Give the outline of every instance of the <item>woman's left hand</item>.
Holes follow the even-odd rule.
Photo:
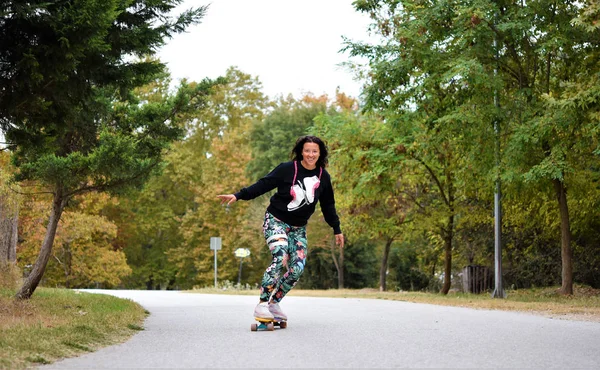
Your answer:
[[[335,237],[335,242],[340,248],[344,248],[344,235],[342,234],[336,234]]]

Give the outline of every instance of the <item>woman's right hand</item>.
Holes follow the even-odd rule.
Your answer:
[[[226,194],[222,195],[217,195],[217,196],[220,200],[221,205],[225,204],[225,202],[228,206],[236,201],[237,201],[237,199],[234,194]]]

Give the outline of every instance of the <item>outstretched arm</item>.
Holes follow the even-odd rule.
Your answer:
[[[273,189],[275,189],[282,180],[285,171],[282,163],[264,177],[260,179],[254,184],[248,187],[243,188],[238,192],[233,194],[217,195],[221,200],[221,204],[227,203],[229,205],[238,200],[251,200]]]

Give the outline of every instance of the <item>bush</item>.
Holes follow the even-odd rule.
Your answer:
[[[430,277],[423,272],[419,267],[419,261],[416,248],[407,244],[399,245],[394,244],[394,246],[390,252],[388,270],[389,272],[387,284],[388,290],[417,291],[422,291],[430,288]]]

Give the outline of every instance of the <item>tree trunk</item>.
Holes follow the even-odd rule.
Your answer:
[[[555,178],[553,182],[557,197],[561,223],[561,247],[562,269],[562,284],[560,290],[561,294],[569,295],[573,295],[573,261],[571,243],[571,236],[569,214],[568,209],[566,189],[563,182]]]
[[[340,247],[339,256],[336,256],[335,253],[336,246],[335,241],[335,239],[332,243],[331,249],[331,253],[338,275],[338,289],[343,289],[344,287],[344,273],[343,269],[344,263],[344,249]]]
[[[389,238],[386,242],[383,255],[380,272],[380,291],[386,291],[386,284],[388,264],[389,253],[391,248],[391,245],[394,239],[393,238]]]
[[[444,239],[445,260],[444,261],[444,283],[440,293],[445,295],[449,292],[451,285],[452,257],[452,249],[454,226],[454,217],[455,213],[454,208],[454,190],[451,173],[447,171],[446,176],[448,187],[448,203],[449,210],[447,230],[443,231]]]
[[[444,232],[444,249],[445,253],[444,266],[444,281],[443,286],[440,292],[442,294],[448,294],[451,286],[451,279],[452,257],[452,250],[453,228],[453,221],[454,215],[450,215],[449,219],[448,230]]]
[[[16,263],[16,249],[18,237],[18,205],[7,201],[6,196],[0,196],[0,262],[5,263],[5,262],[12,263]]]
[[[53,205],[48,224],[46,234],[44,238],[40,252],[31,272],[16,295],[17,298],[22,299],[29,299],[42,279],[48,261],[51,255],[51,252],[59,221],[67,201],[67,198],[64,197],[62,189],[57,189],[53,198]]]
[[[338,271],[338,289],[344,289],[344,268],[343,270],[344,262],[344,250],[342,247],[340,250],[339,261],[339,263],[340,267]]]

